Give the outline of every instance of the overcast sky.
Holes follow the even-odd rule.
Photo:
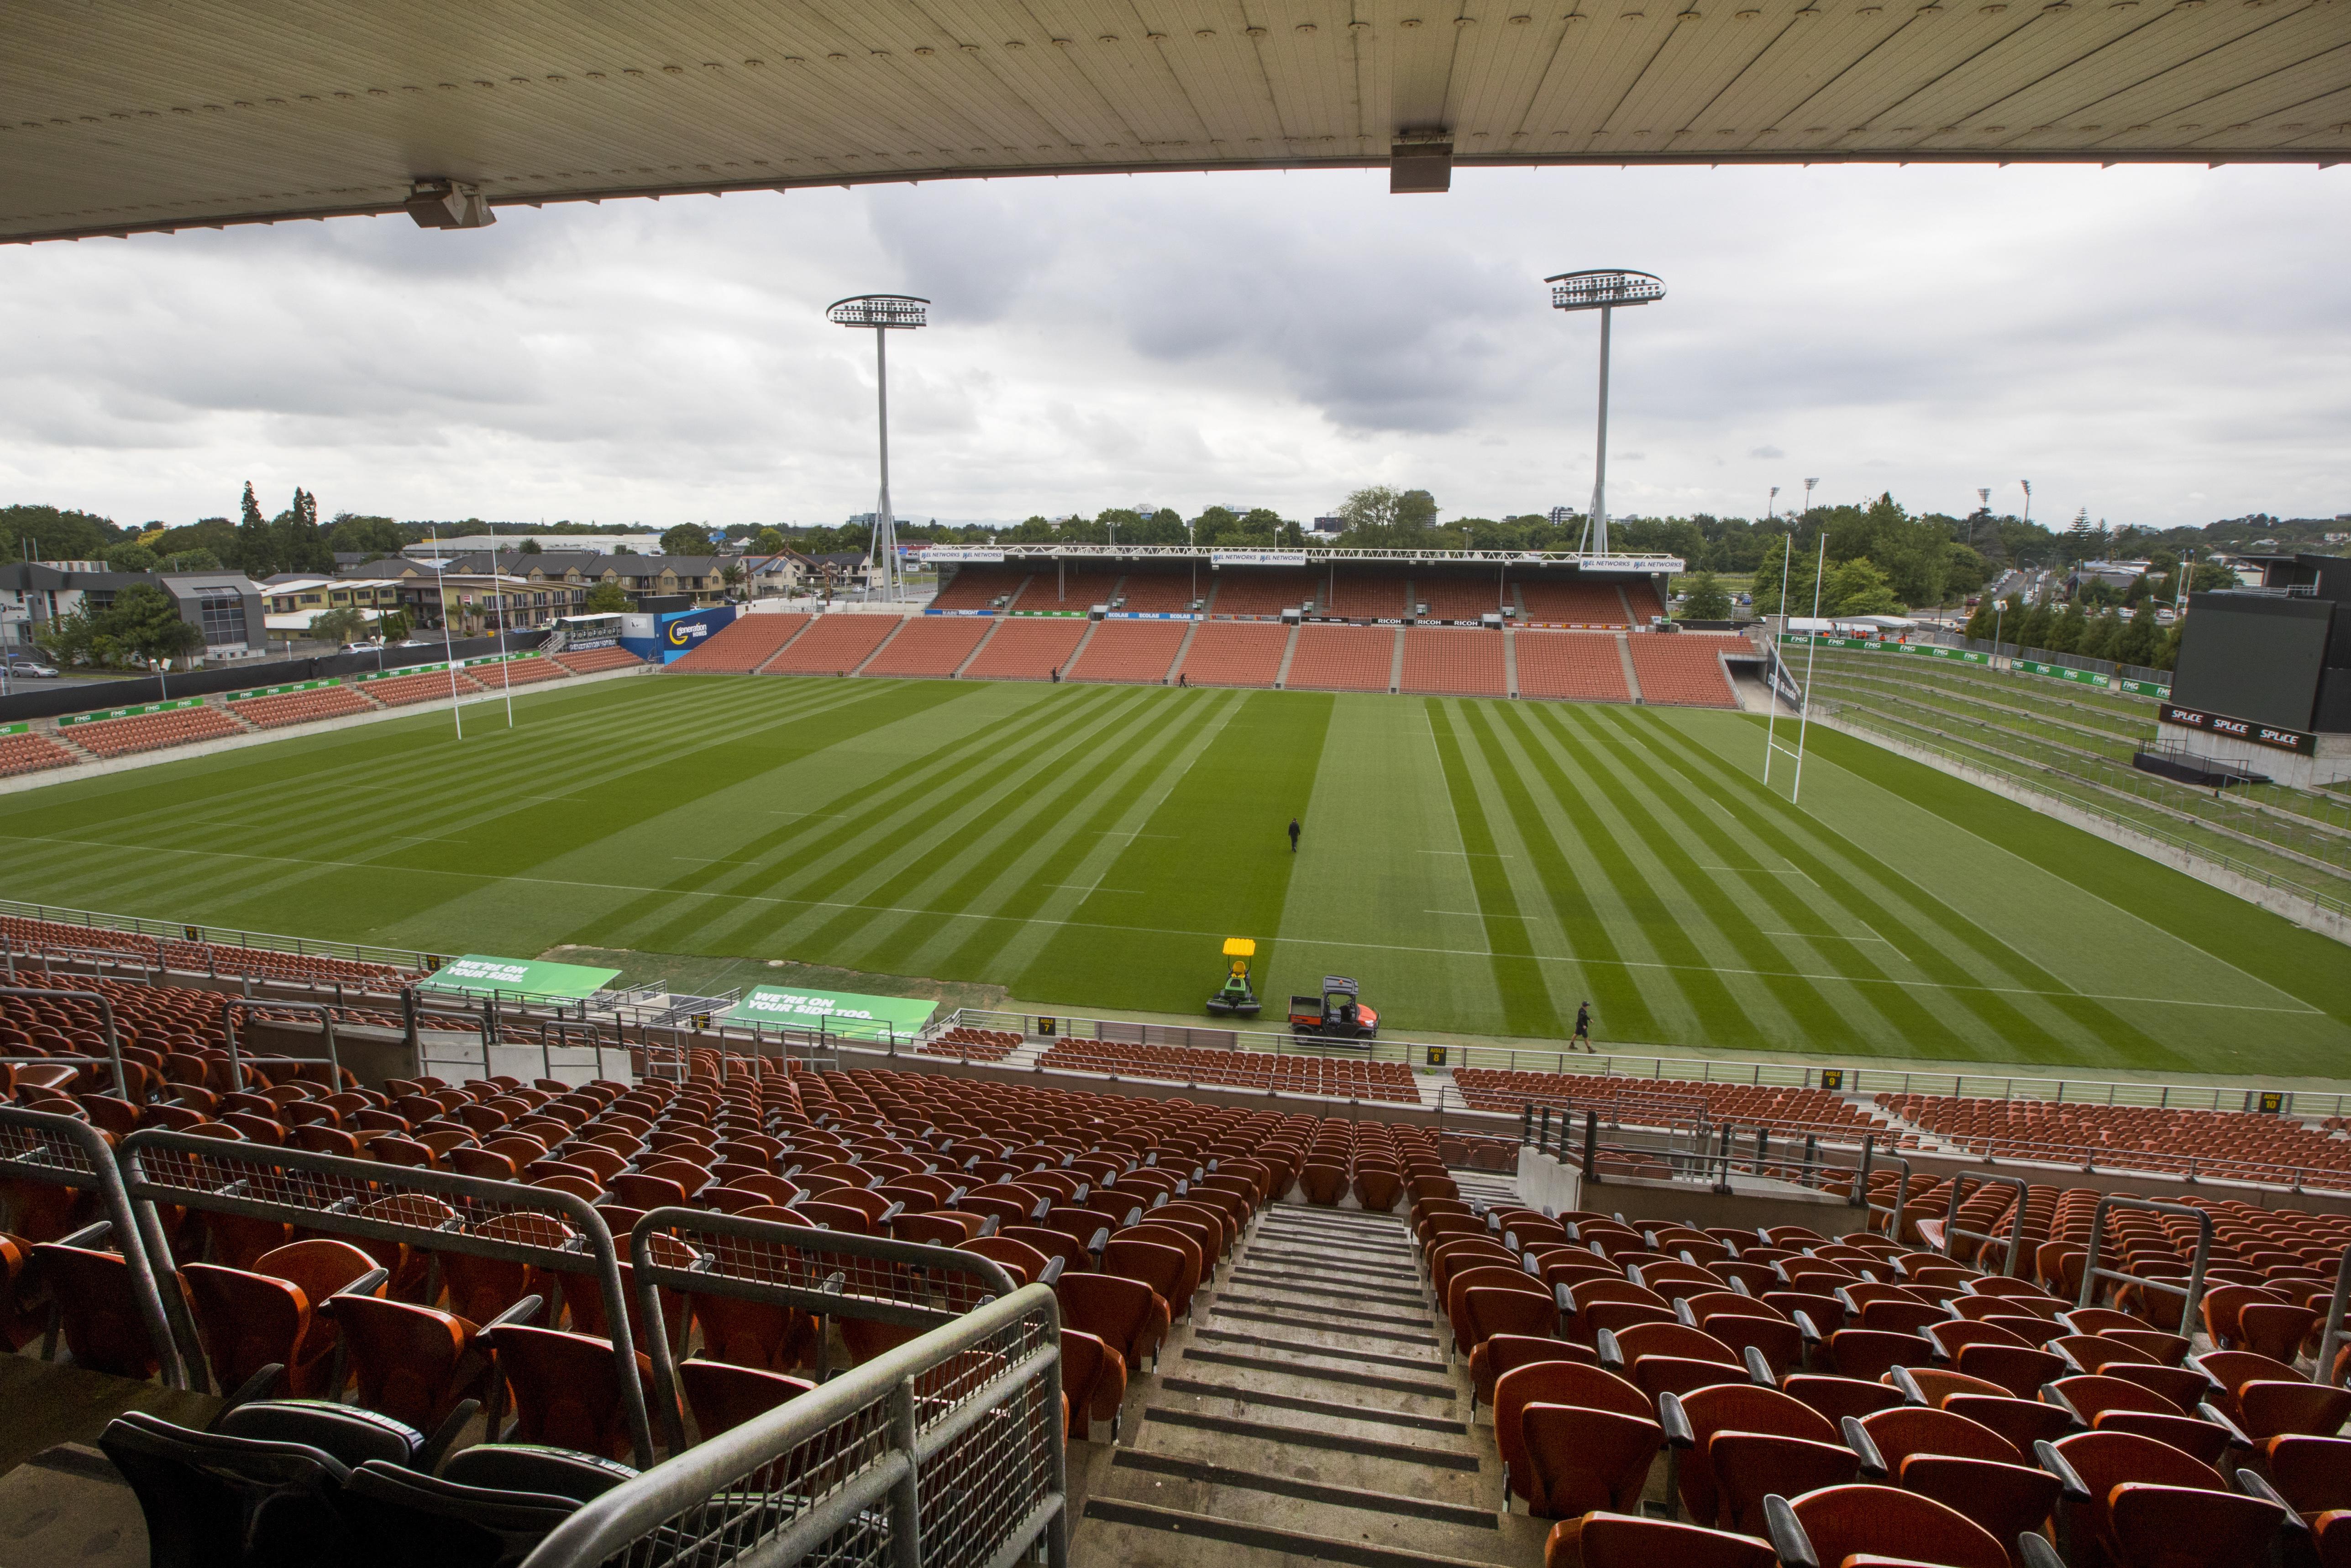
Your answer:
[[[49,502],[137,521],[231,514],[248,477],[275,512],[299,484],[338,510],[419,518],[837,522],[873,503],[872,335],[826,325],[823,305],[870,289],[931,297],[934,327],[892,338],[893,495],[901,517],[1000,520],[1123,505],[1262,505],[1308,518],[1367,483],[1429,488],[1446,517],[1583,505],[1591,490],[1597,318],[1548,310],[1545,274],[1609,265],[1657,272],[1669,298],[1616,317],[1610,511],[1757,515],[1816,475],[1826,501],[1891,492],[1915,509],[1965,510],[1983,485],[2011,511],[2032,479],[2033,516],[2171,527],[2263,510],[2291,517],[2351,513],[2351,170],[1916,168],[1458,172],[1450,195],[1390,197],[1384,172],[1233,173],[957,183],[505,210],[488,231],[419,231],[404,216],[0,248],[0,501]]]

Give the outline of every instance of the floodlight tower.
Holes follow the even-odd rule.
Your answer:
[[[1602,320],[1599,363],[1598,427],[1594,481],[1586,551],[1594,557],[1607,554],[1606,517],[1604,491],[1612,313],[1616,307],[1646,304],[1665,297],[1666,289],[1661,280],[1650,274],[1621,269],[1595,269],[1554,276],[1544,280],[1552,287],[1553,308],[1567,311],[1599,309]]]
[[[873,564],[881,569],[885,599],[895,603],[903,595],[904,580],[895,539],[889,486],[887,421],[886,344],[888,330],[919,329],[926,325],[927,298],[875,293],[841,299],[826,308],[827,319],[852,328],[872,328],[875,332],[879,425],[880,487],[872,537]]]

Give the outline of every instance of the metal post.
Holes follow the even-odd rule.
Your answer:
[[[1604,501],[1605,460],[1607,446],[1607,421],[1613,308],[1604,306],[1601,310],[1598,405],[1594,485],[1590,511],[1589,550],[1594,556],[1607,555],[1607,518]]]
[[[25,997],[30,998],[94,1000],[99,1004],[101,1013],[101,1032],[112,1067],[116,1096],[130,1100],[125,1071],[120,1052],[120,1037],[110,1002],[101,992],[22,988],[12,985],[0,988],[0,995]],[[58,1058],[10,1060],[27,1061],[37,1060],[55,1061]]]
[[[1602,1178],[1597,1170],[1598,1134],[1598,1115],[1595,1110],[1586,1110],[1583,1137],[1583,1180],[1586,1185],[1601,1185]]]
[[[1799,737],[1791,800],[1792,806],[1800,800],[1802,765],[1808,731],[1810,688],[1813,681],[1813,670],[1817,649],[1818,635],[1816,631],[1808,638],[1805,687],[1806,701],[1800,712]],[[1824,567],[1825,532],[1820,538],[1819,558],[1816,566],[1816,580],[1813,619],[1818,621],[1822,581]],[[1814,481],[1807,480],[1807,516],[1809,515],[1809,495]]]
[[[906,1468],[892,1487],[890,1506],[892,1557],[894,1568],[922,1568],[924,1553],[921,1536],[920,1479],[917,1441],[918,1425],[914,1378],[908,1376],[898,1379],[890,1397],[891,1445],[905,1455]]]

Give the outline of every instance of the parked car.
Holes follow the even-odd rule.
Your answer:
[[[44,679],[58,678],[60,673],[58,669],[28,657],[11,654],[0,659],[10,675],[19,678]]]

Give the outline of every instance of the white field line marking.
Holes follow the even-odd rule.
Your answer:
[[[805,899],[438,868],[389,866],[381,862],[315,859],[201,849],[131,845],[45,835],[0,834],[0,841],[56,845],[84,851],[101,849],[144,855],[163,854],[293,865],[317,869],[364,869],[457,878],[481,883],[504,883],[806,908],[830,907],[936,917],[1089,928],[1146,935],[1216,940],[1228,933],[896,905],[877,905],[852,901]],[[2324,1009],[2307,1006],[2283,1008],[2220,1001],[1977,985],[1637,960],[1609,959],[1349,941],[1285,935],[1282,941],[1364,951],[1396,951],[1469,957],[1508,957],[1539,962],[1778,978],[1789,977],[1859,987],[1882,985],[1928,990],[2081,998],[2152,1005],[2330,1017]]]
[[[1874,936],[1855,936],[1834,933],[1803,933],[1761,930],[1758,933],[1769,936],[1780,936],[1811,940],[1840,940],[1851,942],[1878,942],[1892,946],[1888,939]]]

